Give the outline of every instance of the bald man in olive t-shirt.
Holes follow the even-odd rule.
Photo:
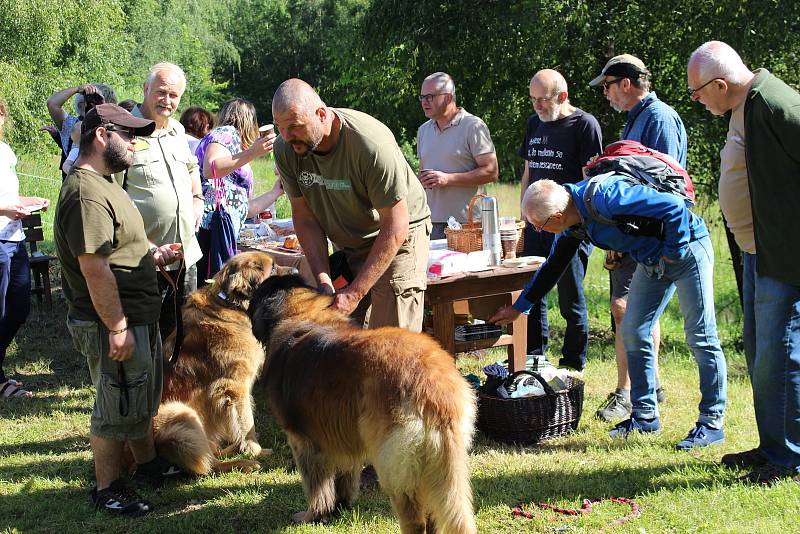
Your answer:
[[[364,113],[355,110],[327,107],[312,88],[301,80],[293,79],[282,83],[273,99],[273,115],[281,136],[275,142],[276,163],[292,206],[294,224],[301,244],[320,288],[332,292],[325,237],[344,253],[355,278],[349,285],[335,294],[335,307],[361,321],[370,306],[368,327],[399,326],[414,331],[421,331],[430,229],[430,213],[422,187],[403,156],[391,131],[379,121]]]

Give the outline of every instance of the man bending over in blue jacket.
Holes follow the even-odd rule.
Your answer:
[[[632,416],[614,427],[609,434],[613,437],[627,437],[631,432],[652,433],[660,430],[659,412],[656,400],[656,374],[651,331],[676,289],[685,323],[686,340],[699,366],[700,400],[698,422],[685,439],[677,444],[679,451],[721,443],[723,439],[723,415],[726,402],[726,362],[718,339],[714,308],[712,245],[703,219],[690,211],[681,197],[628,181],[623,177],[609,173],[600,179],[593,192],[586,196],[588,181],[562,185],[550,180],[539,180],[529,187],[523,199],[523,213],[537,231],[545,230],[558,235],[548,258],[513,305],[500,308],[489,321],[500,325],[510,323],[552,288],[563,272],[582,241],[587,240],[598,248],[629,253],[638,263],[630,288],[626,314],[621,326],[631,381]],[[592,217],[586,206],[586,200],[593,202],[598,217]],[[600,223],[599,217],[615,224]]]

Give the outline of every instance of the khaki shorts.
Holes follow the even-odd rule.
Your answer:
[[[360,324],[367,323],[368,328],[377,328],[383,326],[397,326],[415,332],[421,332],[424,306],[424,292],[427,282],[427,264],[430,241],[431,225],[429,220],[409,230],[408,236],[385,272],[378,280],[353,313],[353,318]],[[348,264],[354,276],[358,274],[366,258],[347,255]]]
[[[133,356],[121,364],[109,358],[108,330],[96,322],[68,318],[67,325],[72,337],[75,349],[86,357],[92,382],[96,390],[96,397],[91,417],[90,430],[93,435],[116,441],[141,439],[147,435],[151,427],[151,419],[157,412],[161,397],[163,382],[163,366],[162,347],[157,324],[132,326],[128,330],[134,334],[135,346]]]

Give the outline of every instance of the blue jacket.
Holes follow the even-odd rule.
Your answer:
[[[661,222],[663,238],[625,234],[617,225],[605,224],[590,218],[583,199],[588,180],[573,184],[564,184],[583,222],[557,235],[547,260],[537,272],[513,307],[524,314],[553,287],[565,270],[582,240],[587,240],[599,248],[629,253],[637,262],[649,266],[658,265],[662,257],[675,261],[683,260],[688,253],[689,243],[709,235],[703,219],[689,210],[683,199],[673,194],[660,192],[648,186],[635,184],[611,175],[598,184],[593,199],[597,210],[600,215],[609,219],[624,217]]]

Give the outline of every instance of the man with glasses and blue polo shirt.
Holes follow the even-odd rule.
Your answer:
[[[590,86],[600,86],[613,109],[619,112],[627,112],[627,121],[620,139],[636,141],[647,147],[669,155],[685,168],[687,155],[687,136],[682,120],[674,109],[659,99],[654,91],[650,91],[650,72],[639,58],[629,54],[622,54],[609,59],[601,73],[590,82]],[[631,255],[616,251],[607,251],[605,266],[610,272],[611,298],[611,312],[616,328],[615,348],[617,365],[617,386],[597,412],[596,416],[607,421],[629,416],[631,411],[630,394],[631,389],[626,355],[620,332],[620,326],[625,314],[628,292],[636,265]],[[665,401],[665,395],[660,383],[657,361],[660,338],[660,328],[657,321],[653,329],[658,398],[659,404]]]
[[[541,179],[550,179],[562,184],[581,180],[581,168],[593,157],[602,152],[602,132],[596,117],[570,104],[567,82],[559,72],[551,69],[542,69],[533,76],[529,84],[530,101],[535,113],[528,118],[525,136],[517,154],[525,160],[521,184],[521,201],[529,185]],[[583,242],[571,259],[567,269],[558,282],[559,310],[566,323],[560,364],[581,371],[585,366],[589,329],[583,282],[592,245]],[[549,335],[546,298],[534,301],[527,323],[527,355],[546,355]],[[524,255],[547,256],[554,240],[554,233],[537,231],[529,224],[525,224]]]
[[[494,147],[486,124],[479,118],[456,105],[455,86],[452,77],[444,72],[435,72],[424,79],[419,98],[424,114],[429,120],[419,127],[417,137],[417,153],[420,163],[419,179],[425,190],[432,217],[433,226],[431,239],[441,239],[445,237],[444,230],[451,215],[462,224],[468,221],[468,204],[483,184],[494,182],[498,180],[498,165]],[[478,205],[472,218],[480,217]]]

